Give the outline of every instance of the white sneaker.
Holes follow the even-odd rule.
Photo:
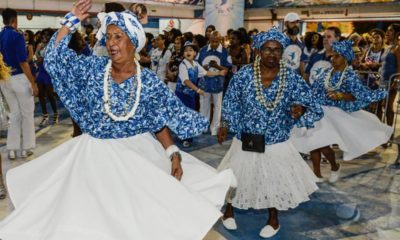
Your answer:
[[[10,150],[8,154],[8,158],[11,160],[15,160],[16,158],[16,154],[15,150]]]
[[[32,155],[33,155],[33,151],[29,150],[22,150],[21,155],[22,158],[26,158]]]
[[[231,217],[226,219],[225,220],[221,218],[223,226],[228,230],[237,230],[237,226],[236,222],[234,218]]]
[[[335,183],[339,178],[340,176],[341,166],[339,163],[339,167],[337,171],[331,171],[331,174],[329,180],[330,183]]]
[[[280,226],[276,229],[274,229],[271,225],[267,225],[265,226],[261,229],[260,234],[259,232],[260,237],[265,238],[269,238],[275,235],[280,230]]]

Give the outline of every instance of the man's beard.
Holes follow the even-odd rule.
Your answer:
[[[292,28],[288,28],[287,31],[289,35],[295,35],[299,34],[300,31],[298,27],[294,27]]]

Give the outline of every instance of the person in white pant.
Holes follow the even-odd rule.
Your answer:
[[[221,110],[223,94],[223,90],[225,78],[224,76],[219,76],[215,77],[205,77],[199,81],[199,85],[205,92],[204,96],[200,96],[200,113],[209,119],[211,123],[210,127],[211,135],[216,135],[218,130],[221,117]],[[232,61],[227,50],[220,45],[221,39],[221,34],[217,31],[211,32],[209,44],[201,49],[198,56],[198,62],[207,70],[213,72],[220,72],[224,70],[227,71],[231,66]],[[211,119],[211,103],[214,105],[212,121]]]
[[[10,159],[15,159],[16,155],[16,150],[22,149],[21,156],[26,157],[32,154],[31,149],[35,147],[34,109],[34,97],[39,93],[28,63],[28,59],[25,42],[23,35],[17,31],[17,12],[9,8],[5,8],[2,13],[4,28],[0,33],[0,51],[4,57],[4,61],[12,70],[12,76],[5,82],[1,83],[1,89],[10,108],[10,125],[8,130],[7,143],[7,147]]]

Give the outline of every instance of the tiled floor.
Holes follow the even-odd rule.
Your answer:
[[[350,239],[354,240],[375,239],[391,240],[400,239],[400,170],[393,170],[388,167],[395,161],[397,154],[397,148],[391,147],[386,150],[379,148],[358,159],[342,164],[343,168],[341,181],[333,185],[326,183],[320,184],[320,189],[311,196],[311,200],[290,211],[282,212],[280,216],[281,230],[273,239]],[[224,230],[219,221],[205,239],[209,240],[248,240],[259,239],[258,233],[265,223],[267,215],[264,211],[242,211],[236,210],[236,216],[239,228],[235,232]],[[70,119],[64,119],[60,124],[42,129],[37,133],[37,147],[35,151],[35,155],[26,160],[20,159],[9,161],[4,147],[0,148],[3,158],[3,171],[5,172],[9,169],[31,160],[69,139],[72,129]],[[222,145],[217,144],[215,138],[208,135],[204,135],[195,139],[194,146],[188,150],[195,156],[216,168],[229,147],[230,141]],[[8,198],[0,202],[0,219],[4,218],[13,208]],[[329,177],[329,164],[323,164],[323,176]],[[338,150],[336,155],[340,160],[340,154]]]

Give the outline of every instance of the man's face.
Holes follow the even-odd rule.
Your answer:
[[[338,41],[339,39],[336,38],[335,33],[334,31],[330,30],[325,30],[323,40],[324,46],[326,49],[330,49],[334,41]]]
[[[295,35],[299,34],[300,30],[300,21],[296,21],[292,22],[285,22],[285,25],[287,29],[288,34],[291,35]]]
[[[217,49],[220,43],[220,37],[218,36],[211,35],[210,38],[210,45],[211,49],[215,49],[213,50]]]

